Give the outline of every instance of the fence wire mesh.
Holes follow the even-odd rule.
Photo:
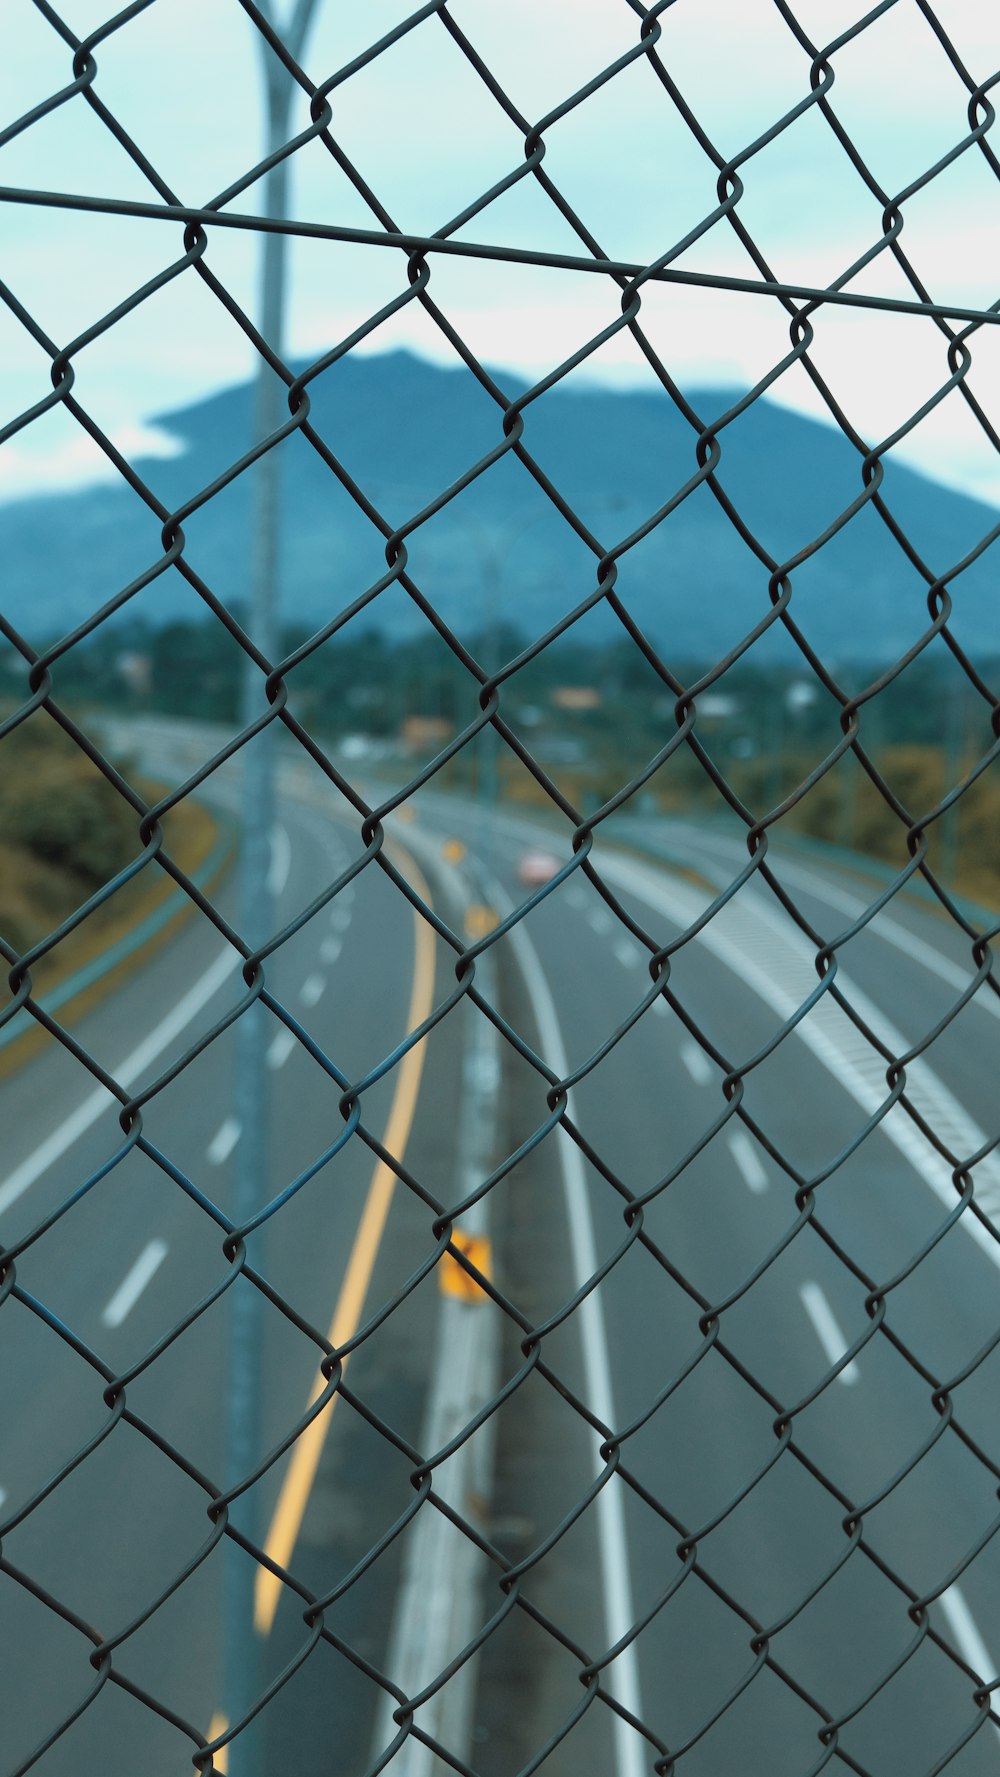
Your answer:
[[[957,404],[988,458],[1000,444],[985,392],[1000,304],[941,299],[950,269],[907,247],[928,196],[975,167],[974,229],[989,229],[998,199],[991,75],[966,60],[967,16],[922,0],[888,0],[821,39],[833,7],[758,0],[762,52],[787,58],[789,100],[734,148],[714,103],[727,9],[604,0],[603,59],[567,8],[544,115],[518,106],[529,41],[497,51],[497,12],[433,0],[408,16],[351,17],[352,53],[321,66],[302,1],[284,23],[250,0],[196,14],[142,0],[99,22],[90,7],[25,2],[4,21],[63,69],[1,133],[8,226],[47,213],[45,283],[74,277],[58,245],[75,212],[96,233],[102,303],[73,338],[49,334],[45,301],[0,284],[10,332],[31,344],[37,392],[0,432],[16,449],[57,419],[99,456],[146,526],[121,578],[86,486],[60,516],[89,608],[58,634],[26,594],[4,618],[4,814],[36,799],[39,733],[59,729],[97,797],[84,825],[126,818],[127,861],[95,868],[55,923],[25,876],[41,937],[5,932],[2,1319],[6,1360],[0,1556],[10,1684],[4,1770],[533,1771],[992,1771],[1000,1722],[993,1660],[1000,1463],[996,1357],[995,921],[958,892],[956,842],[987,855],[998,728],[994,641],[962,594],[987,570],[1000,527],[985,506],[953,557],[927,551],[917,507],[894,502],[896,452]],[[207,481],[167,499],[168,474],[102,417],[99,376],[150,313],[165,361],[200,349],[154,316],[193,285],[256,363],[262,394],[239,451],[219,446]],[[204,34],[259,51],[281,130],[207,202],[188,202],[143,111],[161,47],[180,32],[194,80]],[[684,448],[638,437],[634,456],[654,451],[655,504],[559,476],[546,403],[622,340]],[[766,252],[768,155],[809,131],[853,188],[864,245],[811,280],[778,275],[796,254]],[[418,406],[397,357],[372,389],[385,455],[401,430],[416,495],[360,468],[337,378],[411,315],[477,402],[478,431]],[[291,636],[249,602],[233,517],[276,503],[249,570],[274,585],[278,463],[332,514],[323,619]],[[230,243],[266,237],[367,270],[345,325],[304,364],[248,296]],[[786,551],[741,507],[740,430],[795,375],[848,451],[811,504],[780,455],[772,468]],[[843,316],[906,323],[939,369],[880,439],[852,422],[822,348]],[[848,635],[827,647],[809,576],[864,524],[865,547],[900,570],[891,655],[861,673]],[[473,330],[453,318],[469,267],[507,300],[511,267],[566,283],[548,368],[528,385],[491,368],[490,309]],[[721,405],[678,374],[669,300],[780,317],[785,344]],[[496,177],[442,226],[407,232],[393,197],[406,158],[422,167],[427,56],[447,53],[448,169],[488,138]],[[895,23],[918,35],[943,96],[902,182],[849,102],[851,58],[868,45],[885,84],[900,80]],[[192,612],[244,687],[240,717],[221,721],[211,679],[182,657],[186,724],[155,716],[125,621],[139,608],[160,624]],[[710,197],[672,238],[656,207],[672,171],[637,131],[606,136],[605,99],[627,81],[688,143]],[[571,744],[539,738],[538,698],[596,711],[573,646],[614,658],[627,720],[594,779]],[[611,256],[557,150],[574,130],[615,194],[639,179],[656,254]],[[357,636],[384,622],[381,710],[411,750],[351,751],[323,687],[348,698]],[[675,550],[677,516],[705,504],[721,515],[745,590],[729,611]],[[881,837],[882,874],[794,845],[815,809],[850,843],[860,797]],[[90,190],[32,182],[81,113],[108,151]],[[243,782],[262,806],[239,909],[220,864]],[[177,128],[210,145],[250,103],[214,73],[213,109],[178,113]],[[899,745],[917,709],[935,730],[942,775],[931,792]],[[509,573],[547,525],[539,575],[564,556],[558,609]],[[710,657],[670,633],[698,605],[727,638]],[[824,194],[792,183],[779,202],[822,238]],[[109,716],[95,659],[132,676],[132,704]],[[653,608],[633,599],[634,564],[661,539]],[[353,580],[337,553],[350,523],[376,566]],[[442,708],[421,705],[421,660],[448,680]],[[270,844],[269,771],[295,855]],[[287,582],[306,571],[289,516],[280,553]],[[310,212],[297,215],[283,182],[308,167]],[[57,851],[58,808],[45,804],[34,849]],[[110,997],[92,997],[118,910]],[[134,40],[145,59],[138,91],[115,62]],[[448,479],[426,485],[438,432],[449,442]],[[247,1131],[267,1084],[275,1130]],[[251,1079],[251,1103],[230,1116],[233,1074]],[[467,600],[437,596],[456,559]],[[221,553],[206,523],[224,509],[231,526]],[[723,726],[749,700],[758,729]],[[193,850],[184,815],[216,834]],[[38,561],[48,518],[29,510]]]

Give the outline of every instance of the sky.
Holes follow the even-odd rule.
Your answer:
[[[96,90],[184,203],[206,204],[258,161],[263,140],[261,39],[238,0],[155,0],[98,45]],[[433,15],[332,92],[333,133],[402,230],[432,233],[523,161],[523,138]],[[715,208],[715,171],[643,57],[545,130],[545,167],[609,255],[644,264],[673,248]],[[160,416],[253,373],[253,348],[190,269],[73,357],[78,397],[126,454],[168,454],[177,446]],[[832,56],[831,102],[883,189],[901,193],[968,134],[967,93],[915,0],[895,0]],[[736,157],[809,93],[810,58],[772,0],[677,0],[662,14],[661,56],[702,127],[725,156]],[[881,210],[815,106],[744,164],[740,214],[781,279],[825,285],[881,238]],[[180,254],[178,225],[3,203],[4,281],[54,341],[66,346]],[[483,362],[542,377],[621,313],[616,286],[595,275],[435,257],[430,280],[435,298]],[[638,19],[626,0],[453,0],[449,10],[524,115],[537,122],[637,43]],[[814,361],[860,432],[874,443],[889,436],[950,377],[946,340],[930,319],[827,307],[815,320]],[[685,390],[750,388],[789,351],[787,318],[772,297],[647,285],[641,320],[671,371]],[[975,146],[903,203],[903,243],[933,300],[983,307],[1000,299],[1000,185]],[[407,288],[404,256],[384,248],[292,242],[285,350],[294,358],[319,356]],[[152,189],[79,95],[0,148],[0,185],[149,201]],[[1000,504],[1000,461],[956,391],[898,447],[900,457],[933,477]],[[5,57],[0,68],[0,119],[5,126],[72,80],[71,53],[31,0],[5,0]],[[114,473],[61,408],[0,446],[0,500]],[[318,0],[302,63],[314,81],[326,80],[412,12],[397,0]],[[579,253],[580,243],[532,178],[523,180],[461,230],[466,239]],[[295,154],[288,209],[296,218],[372,228],[371,212],[319,142]],[[0,425],[49,391],[48,358],[7,310],[0,308]],[[936,13],[977,82],[1000,68],[1000,9],[976,0],[937,0]],[[257,243],[250,234],[215,230],[207,262],[249,313],[257,312]],[[365,352],[407,348],[446,363],[455,354],[414,302],[364,340]],[[651,373],[625,330],[573,372],[575,380],[652,387]],[[675,263],[700,272],[758,275],[724,220],[683,251]],[[866,14],[854,0],[796,0],[795,17],[816,45],[832,42]],[[969,385],[1000,427],[1000,329],[986,326],[975,335]],[[911,295],[889,254],[883,254],[849,286],[876,295]],[[794,364],[771,389],[771,398],[809,414],[820,410],[806,372]],[[61,0],[61,17],[81,37],[106,22],[108,0]],[[309,124],[305,98],[292,110],[292,132]],[[260,209],[259,185],[233,207]],[[290,0],[270,0],[279,21]]]

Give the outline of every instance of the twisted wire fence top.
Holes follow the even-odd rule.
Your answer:
[[[0,432],[15,454],[39,438],[87,440],[89,479],[58,523],[79,530],[79,584],[64,588],[72,621],[52,627],[12,576],[5,612],[0,740],[30,776],[29,738],[57,727],[128,817],[129,853],[27,944],[0,931],[9,992],[0,1012],[0,1061],[39,1031],[69,1103],[83,1077],[118,1118],[98,1160],[69,1161],[39,1212],[12,1173],[0,1189],[3,1318],[21,1341],[36,1324],[91,1414],[81,1441],[51,1440],[28,1488],[0,1501],[3,1586],[65,1628],[53,1708],[11,1755],[18,1773],[65,1755],[116,1690],[169,1767],[220,1771],[247,1718],[214,1727],[150,1672],[142,1634],[202,1587],[217,1549],[241,1549],[297,1617],[286,1660],[257,1686],[249,1716],[267,1719],[320,1659],[360,1675],[389,1714],[372,1773],[422,1747],[462,1774],[485,1769],[468,1743],[438,1738],[425,1706],[515,1627],[567,1655],[577,1684],[522,1769],[551,1768],[611,1725],[620,1771],[725,1770],[724,1736],[752,1693],[808,1722],[809,1770],[889,1771],[862,1732],[908,1684],[941,1698],[941,1732],[922,1769],[985,1769],[1000,1722],[993,1683],[939,1613],[939,1601],[993,1549],[1000,1429],[980,1398],[1000,1332],[941,1369],[911,1307],[913,1287],[973,1232],[985,1276],[1000,1247],[996,1127],[977,1127],[930,1070],[945,1044],[999,994],[991,945],[998,923],[956,887],[953,834],[960,804],[987,824],[1000,729],[995,640],[977,616],[1000,525],[983,505],[951,558],[932,553],[896,465],[956,409],[984,464],[1000,447],[989,391],[1000,303],[967,300],[977,280],[928,251],[927,208],[961,176],[976,195],[969,233],[990,230],[999,196],[992,72],[964,9],[888,0],[822,36],[834,8],[759,0],[752,12],[784,106],[766,117],[750,70],[727,67],[726,8],[607,1],[538,28],[552,60],[505,40],[496,10],[432,1],[415,11],[319,20],[315,37],[248,0],[197,13],[139,0],[110,17],[34,0],[4,24],[38,59],[0,136],[0,197],[14,244],[36,242],[43,275],[0,283],[26,401]],[[106,911],[166,881],[226,959],[195,1036],[127,1066],[60,1010],[57,971]],[[157,1572],[126,1621],[92,1621],[85,1600],[34,1554],[30,1528],[129,1437],[202,1495],[203,1533],[175,1569]],[[116,1192],[140,1158],[189,1213],[206,1256],[150,1343],[121,1368],[116,1347],[76,1326],[46,1292],[46,1252]],[[310,1094],[329,1114],[323,1147],[278,1164],[249,1216],[187,1163],[169,1111],[177,1082],[218,1059],[252,1010],[310,1061]],[[204,621],[245,677],[240,717],[199,730],[165,787],[120,757],[73,673],[136,615]],[[343,840],[321,883],[260,934],[185,854],[177,821],[280,734],[280,792],[334,816]],[[147,1402],[149,1384],[241,1294],[317,1376],[307,1405],[285,1390],[280,1425],[235,1480]],[[351,1567],[322,1591],[241,1524],[237,1505],[258,1486],[269,1494],[338,1404],[407,1475],[413,1491],[391,1521],[364,1526]],[[507,1354],[494,1391],[439,1448],[422,1447],[348,1367],[433,1299],[424,1287],[448,1257],[488,1296]],[[390,1281],[377,1279],[348,1334],[325,1326],[259,1244],[352,1155],[370,1156],[412,1215],[413,1238]],[[282,987],[281,963],[332,914],[366,898],[432,954],[433,993],[371,1054],[344,1028],[325,1035]],[[482,1614],[417,1695],[352,1630],[343,1606],[433,1518],[478,1552],[487,1573]],[[386,1093],[466,1019],[489,1034],[531,1113],[504,1126],[472,1181],[413,1166],[385,1121]],[[544,1533],[520,1551],[453,1499],[440,1475],[537,1389],[599,1449]],[[340,650],[377,623],[441,664],[452,705],[422,754],[374,774],[328,738],[321,687]],[[545,815],[553,870],[475,930],[452,891],[436,892],[420,820],[437,831],[471,761]],[[614,1233],[540,1315],[515,1270],[489,1272],[455,1234],[489,1203],[499,1251],[519,1237],[503,1220],[520,1170],[569,1146]],[[220,552],[209,522],[261,499],[268,460],[333,513],[323,617],[307,631],[259,633],[236,537]],[[130,441],[104,392],[111,365],[145,375],[218,389],[210,356],[219,340],[283,405],[235,450],[203,419],[213,472],[202,486]],[[502,984],[577,893],[606,919],[604,944],[639,946],[646,975],[619,1007],[599,999],[562,1057]],[[546,1564],[613,1495],[662,1539],[663,1565],[614,1634],[595,1640],[547,1607]],[[747,1305],[769,1299],[805,1242],[851,1279],[863,1321],[805,1391],[785,1397],[768,1354],[748,1356]],[[531,704],[540,672],[579,646],[630,660],[636,720],[595,788],[536,742]],[[720,1283],[688,1260],[667,1208],[718,1154],[721,1137],[746,1139],[782,1185],[784,1216]],[[547,420],[555,401],[609,363],[626,364],[664,416],[653,505],[640,455],[577,487]],[[643,1165],[622,1166],[595,1118],[661,1020],[691,1046],[715,1089],[709,1116],[666,1137],[648,1103],[618,1106],[626,1124],[658,1132]],[[946,987],[906,1039],[851,969],[892,908],[907,928],[917,887],[961,942]],[[473,400],[475,426],[404,412],[400,360],[379,384],[386,464],[405,458],[410,484],[374,470],[338,414],[339,375],[402,339],[447,365]],[[859,1489],[817,1456],[808,1428],[864,1360],[882,1364],[923,1414],[918,1442],[884,1449]],[[627,1407],[610,1423],[566,1354],[596,1302],[641,1274],[652,1307],[684,1330],[649,1377],[630,1349],[612,1352]],[[749,1468],[724,1448],[698,1502],[648,1458],[647,1431],[706,1378],[766,1428]],[[789,1639],[862,1566],[885,1584],[901,1633],[846,1697]],[[847,783],[866,797],[887,864],[848,895],[835,922],[796,875],[790,841]],[[882,1136],[945,1198],[894,1241],[888,1273],[852,1240],[833,1193]],[[753,1520],[779,1466],[807,1486],[818,1529],[780,1611],[762,1615],[726,1541]],[[893,647],[872,663],[849,634],[831,650],[811,578],[860,531],[893,569]],[[776,460],[774,518],[746,498],[745,437],[773,394],[820,416],[846,447],[827,485],[804,498],[793,462]],[[621,1675],[695,1594],[720,1610],[716,1681],[692,1712],[647,1694],[639,1713]],[[955,1446],[990,1509],[951,1529],[930,1561],[879,1530],[879,1509]],[[879,135],[851,95],[858,56],[879,70],[915,44],[939,84],[918,155]],[[640,897],[612,839],[649,851],[674,784],[741,838],[741,857],[673,838],[669,901]],[[309,357],[262,330],[246,248],[277,234],[326,299],[308,314]],[[852,1123],[814,1112],[814,1142],[768,1116],[762,1090],[799,1040],[849,1087]],[[923,801],[884,729],[929,695],[961,707],[967,746]],[[718,738],[717,711],[749,685],[771,727],[790,722],[795,686],[817,713],[811,745],[762,772]],[[851,418],[892,325],[912,329],[914,376],[883,437]],[[168,50],[174,98],[190,70],[200,101],[173,121],[227,183],[179,181],[157,107],[142,115]],[[723,371],[744,313],[758,370],[737,388],[701,387],[680,334],[699,304]],[[694,580],[675,546],[679,520],[708,511],[739,563],[740,597],[725,607],[709,562]],[[255,107],[222,73],[251,46],[289,126],[262,154],[248,146]],[[693,960],[706,954],[740,974],[768,1008],[768,1021],[716,1009],[698,991]],[[87,528],[93,488],[130,489],[128,549]],[[497,584],[499,612],[439,592],[451,522],[467,589]],[[535,527],[542,572],[562,553],[559,606],[508,571],[514,552],[531,564]],[[81,296],[60,280],[61,234],[96,242]],[[508,304],[523,304],[526,375],[498,370]],[[372,999],[409,978],[389,938],[366,962]],[[824,226],[824,200],[850,189],[851,230]],[[664,129],[652,154],[619,93]],[[799,140],[829,183],[794,179]],[[871,366],[844,376],[839,327]],[[284,535],[285,591],[308,564]],[[444,96],[441,120],[420,102],[432,74]],[[814,250],[802,277],[789,212]],[[413,714],[398,676],[384,699]]]

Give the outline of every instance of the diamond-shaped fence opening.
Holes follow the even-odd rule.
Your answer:
[[[0,195],[8,225],[0,331],[8,371],[0,436],[0,951],[2,1457],[0,1608],[5,1654],[3,1773],[106,1770],[551,1777],[989,1773],[997,1762],[1000,1166],[996,1117],[997,515],[995,24],[968,0],[887,0],[862,15],[810,0],[420,7],[138,0],[115,15],[27,0],[6,24]]]

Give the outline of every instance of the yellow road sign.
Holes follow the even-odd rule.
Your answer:
[[[442,1256],[439,1266],[439,1282],[443,1293],[454,1298],[472,1302],[482,1302],[488,1299],[481,1287],[450,1252],[446,1251]],[[456,1228],[451,1235],[451,1243],[462,1252],[483,1276],[492,1280],[491,1243],[487,1237],[467,1233]]]

